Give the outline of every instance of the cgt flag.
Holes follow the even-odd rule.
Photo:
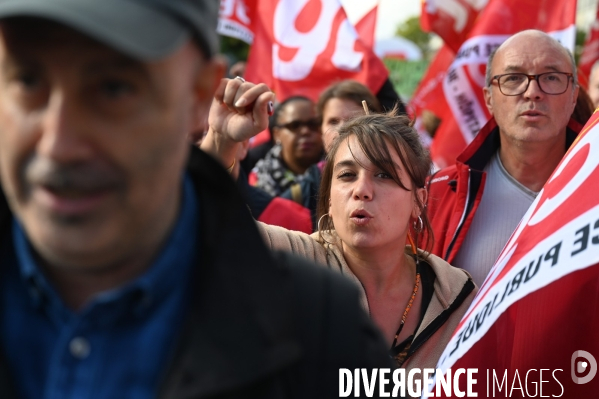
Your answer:
[[[452,134],[461,134],[464,142],[468,145],[490,117],[485,105],[482,90],[485,83],[486,63],[490,54],[511,35],[525,29],[537,29],[547,32],[562,43],[567,48],[573,51],[575,40],[575,26],[576,2],[569,0],[491,0],[481,13],[467,40],[460,47],[443,83],[445,97],[460,130]]]
[[[347,79],[354,79],[366,85],[373,93],[377,93],[388,76],[388,71],[382,62],[374,53],[371,47],[366,46],[359,37],[354,27],[349,21],[339,0],[259,0],[255,16],[251,22],[254,35],[254,40],[250,50],[245,77],[250,81],[266,83],[276,94],[280,101],[292,95],[303,95],[315,100],[323,89],[336,81]]]
[[[599,378],[597,374],[599,315],[599,198],[596,194],[599,178],[599,114],[595,112],[525,215],[505,247],[470,308],[454,333],[437,366],[441,373],[461,368],[478,370],[474,392],[480,397],[549,397],[582,398],[596,397],[599,390]],[[442,386],[430,390],[438,397],[444,397]],[[458,384],[465,389],[466,380],[459,380]]]
[[[219,20],[217,27],[217,32],[221,35],[232,37],[243,41],[249,44],[253,43],[254,34],[251,28],[251,21],[257,0],[220,0]]]

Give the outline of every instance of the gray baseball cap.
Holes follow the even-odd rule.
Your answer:
[[[70,27],[137,59],[150,60],[162,58],[170,54],[187,40],[193,37],[208,58],[218,51],[218,38],[216,30],[219,6],[219,0],[0,0],[0,19],[12,17],[35,17],[51,20]]]

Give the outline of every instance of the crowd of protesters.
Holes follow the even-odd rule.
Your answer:
[[[560,43],[540,31],[523,31],[506,40],[488,60],[484,97],[492,118],[451,167],[436,171],[404,106],[387,81],[378,94],[356,81],[331,82],[316,101],[297,95],[278,101],[268,86],[236,76],[222,79],[226,67],[216,55],[217,0],[172,0],[168,2],[84,1],[77,7],[60,0],[20,2],[0,0],[0,310],[0,398],[56,398],[337,397],[339,368],[433,368],[506,242],[593,110],[588,96],[578,88],[574,58]],[[250,149],[252,138],[263,131],[271,137]]]

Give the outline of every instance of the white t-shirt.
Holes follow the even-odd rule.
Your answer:
[[[467,270],[472,276],[476,284],[480,287],[507,241],[538,194],[521,184],[506,171],[497,152],[486,166],[484,170],[486,174],[486,182],[481,200],[465,239],[456,256],[453,265]]]

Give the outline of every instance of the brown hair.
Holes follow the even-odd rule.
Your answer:
[[[418,133],[411,125],[411,120],[405,115],[398,115],[397,107],[385,114],[373,114],[355,117],[342,125],[339,129],[339,135],[333,142],[327,156],[327,161],[323,170],[318,203],[318,217],[328,214],[335,156],[341,145],[346,142],[349,137],[354,136],[368,159],[378,168],[391,176],[397,185],[408,191],[407,186],[401,181],[395,168],[390,149],[397,153],[410,179],[413,188],[424,188],[426,179],[431,170],[432,164],[428,151],[422,146]],[[426,245],[422,248],[430,252],[433,242],[433,234],[431,225],[427,216],[425,204],[415,195],[415,200],[420,210],[423,223],[423,231],[417,235],[411,225],[410,229],[413,238],[426,237]],[[333,230],[331,218],[327,216],[324,220],[322,230]],[[321,227],[319,223],[319,231],[322,235]]]
[[[323,115],[324,107],[328,101],[334,98],[345,99],[353,102],[362,108],[362,101],[365,100],[371,112],[381,112],[382,108],[379,101],[367,87],[357,81],[349,80],[344,80],[330,86],[320,94],[317,104],[317,113],[321,118]]]

